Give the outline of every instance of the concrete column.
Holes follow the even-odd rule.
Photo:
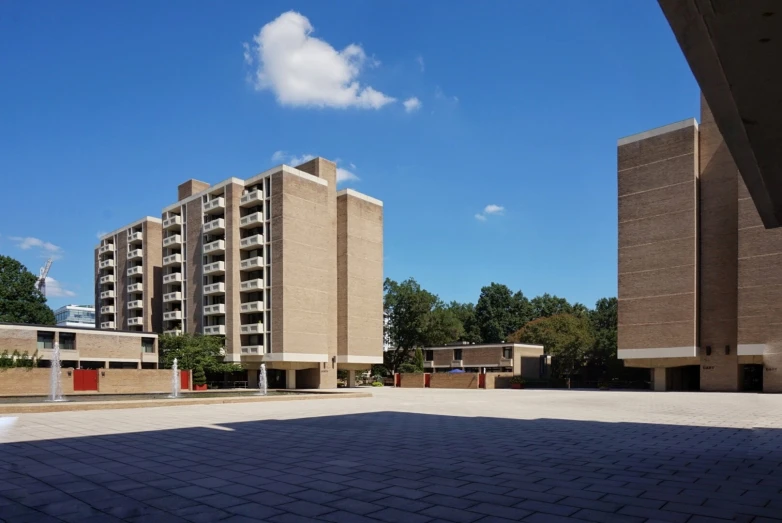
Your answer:
[[[668,369],[664,368],[653,368],[652,371],[653,386],[653,390],[658,392],[667,390],[666,383],[667,373]]]
[[[104,368],[107,368],[108,370],[109,366],[109,361],[105,361],[104,364]]]
[[[296,387],[296,370],[286,370],[286,388],[289,389],[295,389]]]
[[[247,370],[248,378],[248,388],[259,388],[259,369],[251,369],[253,368]]]
[[[356,371],[354,370],[350,370],[349,369],[348,374],[347,386],[350,388],[356,387]]]

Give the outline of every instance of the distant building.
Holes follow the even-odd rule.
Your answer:
[[[59,327],[76,327],[95,328],[95,308],[91,305],[66,305],[54,311],[56,324]]]

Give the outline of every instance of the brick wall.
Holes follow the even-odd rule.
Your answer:
[[[400,388],[425,388],[425,374],[400,374]]]
[[[171,370],[131,369],[100,369],[98,373],[98,392],[104,394],[160,393],[171,392]],[[193,383],[191,378],[188,383]]]
[[[186,235],[183,239],[186,243],[182,251],[186,251],[186,272],[183,276],[186,280],[183,284],[187,321],[187,333],[201,333],[203,328],[203,307],[202,294],[203,280],[202,276],[203,256],[202,252],[203,246],[203,236],[201,232],[203,211],[201,197],[186,203],[186,218],[184,222],[186,226]]]
[[[49,394],[49,389],[50,369],[46,368],[20,369],[22,368],[12,368],[8,369],[0,369],[0,396],[20,396],[31,395],[40,396]],[[63,394],[69,394],[73,393],[73,380],[72,376],[67,376],[71,369],[61,369],[61,378]]]
[[[455,374],[445,373],[432,373],[430,380],[430,388],[463,389],[478,389],[479,381],[479,374],[475,373],[459,373]]]
[[[485,388],[488,389],[510,388],[510,379],[513,375],[513,373],[485,373]]]

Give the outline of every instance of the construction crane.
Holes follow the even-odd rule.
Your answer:
[[[45,297],[46,293],[46,287],[45,282],[54,259],[49,258],[44,266],[40,269],[39,274],[39,278],[37,282],[37,288]]]

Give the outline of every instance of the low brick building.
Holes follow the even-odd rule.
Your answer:
[[[154,333],[140,332],[126,332],[88,328],[69,327],[65,328],[47,325],[29,325],[0,323],[0,354],[7,353],[10,357],[16,352],[38,358],[44,362],[50,360],[55,342],[59,343],[62,366],[71,368],[154,369],[158,368],[158,335]]]
[[[427,372],[446,372],[456,369],[461,369],[467,372],[505,372],[531,379],[546,377],[550,357],[544,355],[544,347],[540,345],[531,345],[511,343],[494,343],[492,344],[455,344],[438,347],[429,347],[424,349],[424,367]]]

